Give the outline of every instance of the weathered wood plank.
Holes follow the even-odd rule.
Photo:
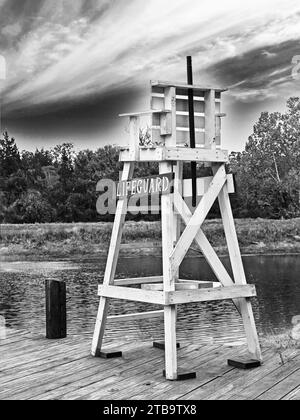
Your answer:
[[[152,312],[147,312],[130,314],[111,316],[108,317],[108,320],[112,322],[124,322],[141,320],[148,319],[159,318],[163,318],[164,314],[164,311],[150,311]]]
[[[152,348],[151,343],[118,343],[124,347],[124,359],[109,361],[92,358],[89,354],[89,342],[85,336],[75,336],[64,340],[52,342],[42,339],[34,339],[23,354],[12,345],[11,357],[3,367],[1,363],[0,380],[0,399],[18,400],[29,399],[71,399],[107,399],[111,400],[148,399],[152,400],[199,399],[299,399],[299,350],[285,350],[282,354],[286,364],[282,366],[280,357],[274,354],[274,350],[264,349],[264,364],[261,368],[245,372],[227,367],[227,358],[245,354],[240,348],[225,348],[221,345],[206,345],[201,347],[197,344],[190,345],[181,341],[182,347],[179,353],[178,363],[180,367],[196,370],[198,375],[196,380],[179,383],[167,382],[162,376],[165,354]],[[107,345],[111,348],[116,347],[116,342]]]
[[[300,367],[298,364],[298,369],[291,374],[280,382],[273,386],[267,391],[262,394],[257,398],[255,399],[260,400],[280,400],[284,398],[284,397],[294,390],[299,386],[300,376]]]
[[[176,136],[177,142],[175,143],[179,146],[185,147],[186,144],[189,144],[190,136],[187,128],[182,127],[181,129],[180,127],[176,129]],[[205,132],[206,131],[202,128],[197,128],[195,134],[196,138],[195,138],[197,147],[198,146],[204,146]],[[161,135],[161,129],[153,125],[152,130],[152,141],[159,144],[162,140]],[[143,159],[144,158],[144,154],[143,153],[141,159]]]
[[[184,112],[188,112],[188,96],[184,96],[176,95],[176,113]],[[154,110],[160,110],[164,105],[164,94],[160,94],[152,93],[151,100],[151,108]],[[204,97],[195,97],[194,100],[194,105],[195,113],[198,114],[204,114],[205,110]]]
[[[164,305],[165,300],[164,299],[164,293],[160,292],[149,291],[131,288],[122,287],[116,286],[110,286],[100,285],[98,289],[99,296],[107,298],[111,298],[121,300],[126,300],[139,302],[146,303],[150,303],[160,305]]]
[[[174,400],[181,397],[201,384],[211,380],[215,375],[209,371],[214,363],[215,363],[219,372],[220,368],[220,365],[223,365],[227,372],[230,368],[222,363],[222,359],[226,358],[225,354],[218,351],[223,347],[212,346],[197,347],[187,354],[182,353],[182,357],[179,358],[179,363],[182,368],[192,370],[197,372],[197,379],[192,381],[176,383],[176,387],[169,383],[161,381],[157,381],[157,377],[153,378],[153,383],[150,390],[145,387],[135,387],[132,391],[129,389],[128,398],[131,399],[143,400],[145,399],[158,400],[162,398],[165,400]],[[126,395],[122,394],[122,398],[126,399]]]
[[[31,355],[36,352],[40,352],[46,349],[50,351],[50,348],[54,352],[61,347],[56,342],[51,345],[48,344],[43,341],[39,342],[35,342],[33,340],[25,342],[20,344],[20,346],[16,346],[15,351],[11,351],[13,347],[8,348],[5,352],[1,353],[1,363],[4,368],[9,361],[13,360],[18,358],[18,360],[22,357],[26,358],[27,355]]]
[[[79,363],[82,359],[86,364],[86,351],[79,347],[76,354],[73,352],[67,351],[50,356],[46,359],[42,359],[32,362],[30,362],[20,366],[11,368],[5,372],[0,375],[0,384],[3,386],[9,382],[17,379],[21,384],[21,382],[35,374],[47,371],[47,370],[62,366],[74,362]]]
[[[23,346],[22,343],[14,348],[14,343],[12,343],[10,349],[9,347],[3,352],[1,352],[1,360],[3,364],[13,358],[13,354],[15,357],[24,356],[26,357],[27,353],[31,355],[34,352],[42,351],[46,349],[48,351],[56,351],[56,349],[61,347],[57,341],[49,341],[44,338],[30,339],[25,341]],[[63,343],[65,346],[65,338]]]
[[[127,279],[115,280],[114,283],[115,286],[123,286],[140,285],[149,283],[160,283],[163,281],[163,277],[161,276],[156,276],[152,277],[148,277],[138,278]],[[132,247],[132,245],[129,246]]]
[[[174,246],[174,238],[176,234],[173,213],[173,199],[171,195],[162,196],[161,203],[162,214],[161,219],[163,254],[163,277],[164,289],[166,292],[175,290],[176,273],[173,277],[171,272],[170,255]],[[164,308],[164,320],[165,342],[165,367],[167,380],[176,380],[178,375],[177,356],[177,344],[176,333],[177,313],[176,306],[172,305]],[[165,142],[166,147],[176,147],[176,89],[171,86],[164,89],[165,99],[165,107],[172,109],[172,136],[167,136]],[[169,162],[162,162],[159,166],[159,173],[167,173],[172,171],[172,164]]]
[[[203,197],[206,193],[209,188],[210,185],[213,180],[213,177],[205,177],[203,178],[198,178],[197,181],[197,192],[198,196]],[[185,179],[183,182],[183,190],[182,197],[185,198],[192,197],[192,180],[190,179]],[[235,192],[234,184],[232,175],[227,175],[228,190],[229,194],[234,194]]]
[[[85,398],[94,391],[97,391],[101,395],[113,388],[117,387],[123,379],[123,386],[126,387],[126,382],[127,378],[134,377],[134,373],[143,372],[143,369],[152,368],[152,362],[156,364],[163,361],[163,355],[151,348],[146,349],[128,353],[124,352],[126,360],[121,361],[114,367],[107,371],[107,373],[103,375],[103,373],[99,371],[95,374],[86,378],[79,376],[77,381],[72,383],[72,389],[68,389],[68,387],[61,387],[53,392],[50,393],[52,399],[55,394],[57,399],[69,400]],[[49,394],[45,394],[38,397],[41,399],[49,399]],[[104,361],[104,364],[108,365],[110,364]]]
[[[263,377],[258,381],[246,387],[242,390],[240,390],[230,397],[229,400],[254,400],[258,398],[263,394],[295,372],[299,370],[299,364],[297,360],[292,360],[285,365],[279,367],[279,368]]]
[[[1,369],[5,372],[12,368],[18,367],[22,366],[22,368],[27,365],[31,362],[34,362],[43,360],[47,360],[54,352],[58,353],[59,352],[62,354],[66,352],[68,347],[62,346],[51,347],[45,346],[44,348],[40,348],[33,351],[29,351],[23,355],[17,355],[6,362]],[[76,348],[76,344],[73,344],[74,348]]]
[[[77,381],[87,378],[88,381],[93,382],[95,374],[99,373],[99,366],[101,366],[101,374],[103,378],[107,377],[114,376],[112,373],[114,369],[122,368],[126,362],[124,359],[115,359],[108,362],[93,358],[90,356],[86,356],[85,359],[80,362],[76,361],[76,362],[67,363],[54,369],[49,369],[32,376],[24,381],[15,381],[8,384],[10,386],[10,390],[6,390],[0,393],[0,398],[17,399],[26,399],[35,397],[43,393],[57,389],[61,386],[69,386],[73,384],[77,385]],[[137,356],[141,350],[141,348],[130,353],[129,360],[137,363]],[[85,354],[88,355],[88,349]]]
[[[209,150],[200,148],[192,149],[187,148],[183,147],[175,147],[169,148],[162,147],[158,147],[154,149],[150,149],[140,148],[139,153],[139,157],[138,161],[143,162],[153,162],[176,161],[180,161],[211,162],[226,163],[228,160],[228,152],[223,150]],[[136,158],[129,149],[125,149],[120,151],[120,162],[135,162]]]
[[[9,346],[13,343],[18,342],[20,342],[20,338],[21,338],[25,339],[23,340],[30,339],[30,334],[27,332],[23,332],[19,334],[21,335],[9,335],[4,339],[0,340],[0,349],[4,349],[5,347]]]
[[[200,97],[201,96],[203,92],[209,91],[213,88],[207,87],[205,87],[197,85],[191,85],[179,83],[176,83],[168,81],[151,81],[151,83],[152,87],[163,88],[170,87],[174,87],[179,90],[184,91],[184,94],[188,94],[187,93],[189,89],[193,89],[195,95],[200,94]],[[225,88],[214,88],[215,91],[219,93],[225,92],[229,89]]]
[[[300,400],[300,384],[299,386],[288,394],[284,396],[285,397],[281,399],[284,400]]]
[[[215,148],[216,142],[215,144],[216,138],[216,118],[215,95],[215,90],[210,90],[205,93],[205,147],[208,148]]]
[[[215,162],[224,163],[228,161],[228,152],[221,150],[211,150],[196,148],[197,149],[181,148],[166,148],[164,152],[165,156],[164,157],[165,160],[177,161],[185,161],[208,162]]]
[[[197,284],[199,289],[206,288],[220,287],[220,283],[214,282],[202,281],[188,280],[178,279],[179,283],[184,283],[193,284],[193,283]]]
[[[265,362],[263,366],[254,370],[241,372],[240,370],[234,369],[222,376],[215,379],[215,381],[193,391],[184,397],[190,400],[196,399],[205,400],[223,400],[229,398],[230,393],[235,393],[242,388],[263,378],[273,370],[277,369],[279,365],[280,359],[275,357],[274,351],[267,349],[264,352],[264,358]],[[290,353],[288,351],[285,355]]]
[[[185,282],[181,282],[183,283],[176,283],[175,286],[176,291],[189,290],[199,290],[199,283]],[[142,290],[149,290],[162,291],[164,290],[164,286],[162,282],[161,284],[145,284],[141,286]]]
[[[145,386],[149,390],[153,389],[154,384],[171,384],[172,388],[176,387],[173,382],[166,382],[162,375],[162,371],[164,359],[164,356],[162,352],[158,352],[160,355],[160,359],[153,360],[150,364],[147,363],[147,367],[144,371],[140,370],[130,370],[131,376],[125,375],[120,377],[116,387],[112,389],[103,389],[95,388],[91,394],[85,395],[85,398],[90,400],[105,399],[129,399],[129,395],[135,390]],[[182,347],[185,352],[185,356],[187,357],[199,346],[193,345],[189,345],[188,348]]]
[[[222,300],[231,299],[256,297],[256,289],[254,285],[238,286],[239,285],[231,287],[224,287],[207,289],[195,290],[191,290],[176,292],[170,292],[166,294],[166,304],[173,304],[177,305],[189,303],[205,302]]]
[[[135,116],[131,116],[130,119],[129,125],[130,143],[130,150],[131,156],[135,159],[133,160],[138,160],[139,158],[139,154],[140,136],[139,138],[140,132],[140,118]],[[124,168],[126,173],[127,172],[126,168]],[[124,172],[124,177],[126,177]]]

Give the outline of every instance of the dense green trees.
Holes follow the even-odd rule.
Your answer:
[[[121,167],[118,161],[118,149],[110,145],[96,151],[86,150],[75,153],[73,145],[67,142],[50,150],[37,150],[33,153],[25,151],[20,153],[14,140],[5,132],[0,140],[0,223],[71,222],[86,222],[104,220],[111,220],[111,217],[100,217],[96,211],[96,203],[97,199],[96,186],[99,180],[105,178],[118,180]],[[232,153],[229,168],[236,176],[237,194],[231,198],[236,217],[287,218],[300,217],[300,98],[292,98],[288,101],[286,113],[263,113],[254,128],[253,134],[249,139],[244,153]],[[142,177],[157,173],[158,168],[156,164],[143,164],[136,169],[135,176]],[[200,176],[207,175],[207,169],[203,168],[198,170]],[[189,176],[190,168],[188,164],[185,169],[185,177]],[[212,216],[217,216],[217,209],[215,205]]]
[[[254,127],[254,131],[247,144],[244,152],[231,155],[231,170],[236,174],[238,190],[238,196],[236,214],[241,217],[245,216],[269,218],[287,218],[300,217],[300,98],[292,98],[287,102],[287,113],[263,113]]]

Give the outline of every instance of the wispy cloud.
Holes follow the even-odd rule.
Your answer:
[[[230,88],[229,94],[237,100],[245,102],[255,102],[277,97],[294,95],[296,88],[295,81],[292,76],[292,57],[296,55],[299,50],[299,44],[298,40],[289,40],[269,47],[268,55],[264,54],[265,48],[257,48],[234,57],[223,60],[217,63],[210,68],[211,73],[219,80],[225,81]]]
[[[258,0],[242,3],[237,0],[219,2],[218,7],[207,0],[151,0],[144,2],[137,0],[67,0],[38,1],[0,0],[0,51],[8,60],[8,77],[4,100],[7,111],[12,113],[21,109],[35,106],[74,102],[105,94],[109,90],[133,87],[146,82],[150,77],[185,79],[183,58],[188,52],[193,54],[197,71],[205,82],[234,85],[237,89],[232,93],[246,101],[272,94],[272,87],[277,79],[283,85],[289,81],[281,73],[291,60],[288,54],[283,54],[281,49],[285,42],[294,47],[288,53],[296,52],[295,40],[300,39],[300,1]],[[251,63],[249,58],[253,57],[253,51],[260,55]]]

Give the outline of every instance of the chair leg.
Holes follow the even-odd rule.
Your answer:
[[[109,250],[103,284],[108,286],[113,285],[121,243],[122,236],[128,205],[127,198],[119,200],[117,207],[115,219],[111,239],[110,248]],[[105,330],[108,312],[108,299],[101,296],[93,339],[91,352],[94,357],[99,357],[103,354],[102,350],[102,346]],[[132,178],[134,170],[134,163],[125,163],[121,181],[126,181],[131,178]]]
[[[166,379],[173,381],[178,379],[177,358],[177,351],[176,328],[176,324],[177,312],[175,306],[169,306],[165,308],[165,318],[164,322],[165,326],[165,353],[166,375]]]

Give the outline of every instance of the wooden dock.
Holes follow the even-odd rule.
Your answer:
[[[107,360],[90,357],[91,336],[70,336],[66,339],[53,341],[23,332],[10,332],[5,339],[0,340],[0,400],[173,400],[300,400],[300,350],[285,350],[281,356],[273,349],[264,349],[264,363],[262,367],[248,371],[238,370],[227,366],[227,359],[244,354],[242,347],[229,348],[217,344],[200,346],[192,343],[181,343],[182,347],[179,353],[179,367],[197,371],[197,379],[183,382],[168,382],[162,376],[164,365],[164,351],[152,348],[152,342],[136,343],[125,343],[121,346],[106,346],[121,349],[124,353],[122,359]]]

